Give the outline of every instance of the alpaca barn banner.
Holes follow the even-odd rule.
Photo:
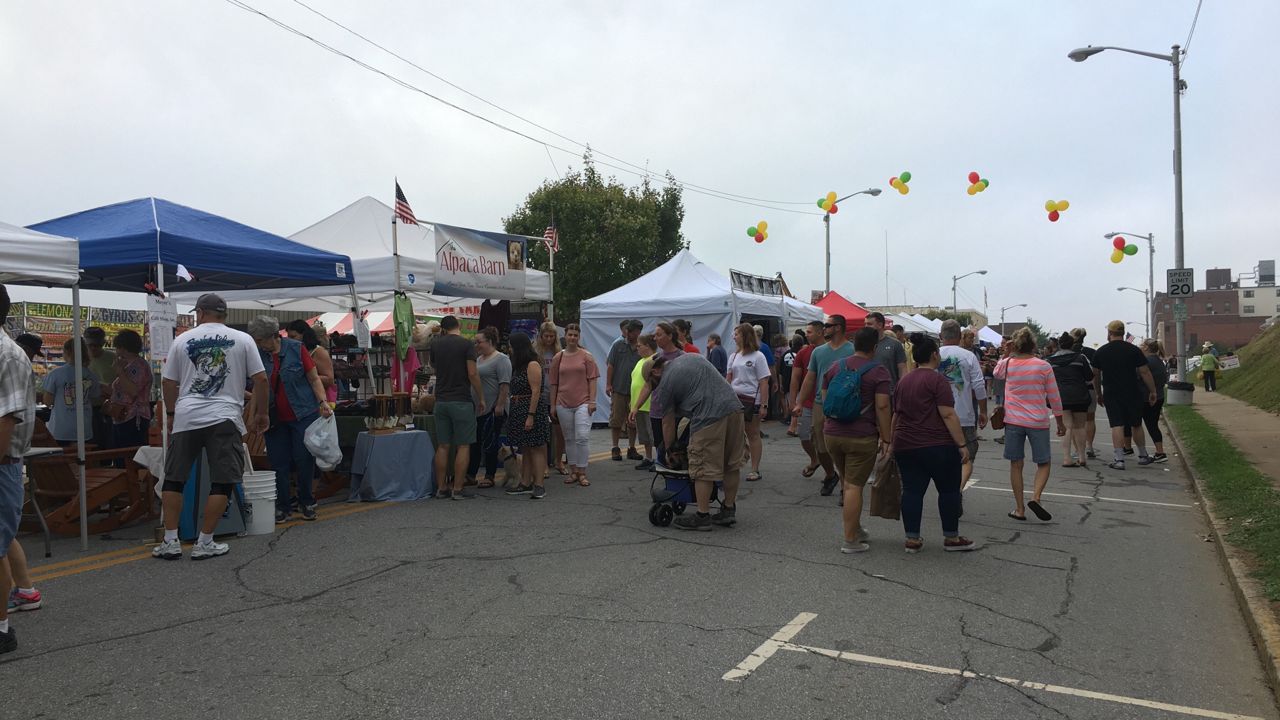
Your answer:
[[[527,239],[522,236],[466,229],[437,223],[434,227],[436,262],[434,294],[440,296],[518,300],[524,299],[526,291]]]

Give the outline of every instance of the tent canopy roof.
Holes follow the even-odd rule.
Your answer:
[[[736,307],[738,313],[780,317],[786,317],[784,298],[734,291],[729,279],[698,259],[686,248],[657,268],[625,285],[581,302],[580,317],[612,318],[634,316],[678,316],[685,317],[730,312]]]
[[[154,279],[155,264],[164,263],[166,288],[177,283],[176,266],[180,263],[196,276],[195,282],[185,283],[182,289],[193,292],[231,289],[335,285],[351,284],[354,276],[350,260],[346,255],[321,250],[212,214],[156,198],[143,198],[88,210],[29,226],[35,230],[78,239],[80,248],[81,286],[86,289],[141,291],[145,283]]]
[[[844,297],[837,292],[831,291],[815,304],[827,314],[836,315],[843,315],[848,323],[852,324],[856,320],[860,320],[864,323],[869,311]]]
[[[0,283],[72,285],[79,280],[79,253],[77,240],[43,233],[0,222],[0,257],[5,260],[0,269]]]

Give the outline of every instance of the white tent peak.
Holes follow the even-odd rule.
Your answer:
[[[314,248],[344,253],[353,259],[364,258],[386,257],[393,254],[392,229],[393,208],[370,196],[364,196],[325,218],[291,235],[291,239]],[[430,236],[431,228],[428,224],[410,225],[399,223],[397,233],[400,255],[428,259],[435,256],[434,240]]]
[[[79,281],[79,254],[77,240],[48,234],[0,222],[0,258],[4,259],[0,267],[0,283],[13,283],[21,281],[30,284],[72,285]]]

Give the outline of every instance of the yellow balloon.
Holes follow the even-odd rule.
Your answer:
[[[1120,263],[1123,259],[1124,255],[1123,251],[1119,250],[1113,250],[1113,252],[1111,255],[1111,262],[1116,264]]]
[[[971,196],[975,195],[977,191],[977,184],[971,184],[967,189],[967,194]]]
[[[827,210],[831,207],[833,203],[831,199],[824,199],[821,206],[823,210]]]
[[[826,200],[830,203],[835,203],[837,199],[837,193],[833,191],[829,191],[826,196]]]
[[[767,221],[762,220],[757,223],[757,228],[762,232],[767,231]]]
[[[767,240],[769,236],[770,235],[766,232],[762,231],[763,237],[763,238]]]
[[[1057,206],[1057,210],[1060,212],[1066,211],[1069,208],[1070,204],[1067,200],[1061,200],[1063,201],[1058,201]]]
[[[1057,208],[1057,203],[1053,200],[1047,200],[1044,205],[1045,210],[1048,212],[1054,212]]]
[[[906,184],[900,182],[898,189],[901,195],[905,195],[909,193],[910,187]]]

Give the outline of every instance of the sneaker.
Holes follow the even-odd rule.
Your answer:
[[[841,543],[840,552],[846,554],[853,554],[866,552],[870,550],[870,545],[860,540],[852,542],[846,540]]]
[[[944,541],[944,551],[951,552],[961,552],[975,550],[978,546],[973,540],[960,536],[952,538],[946,538]]]
[[[504,494],[511,495],[520,495],[531,494],[533,490],[532,486],[517,485],[506,490]]]
[[[1097,453],[1095,449],[1089,448],[1086,453],[1088,459],[1097,459]]]
[[[452,493],[452,500],[458,501],[476,498],[475,492],[464,490]]]
[[[830,496],[839,482],[838,474],[825,478],[822,482],[820,494],[823,496]]]
[[[301,516],[304,521],[314,521],[317,519],[316,506],[312,505],[301,508]]]
[[[861,526],[858,533],[858,541],[865,541],[869,539],[869,533],[867,529]]]
[[[206,543],[197,542],[192,548],[191,559],[194,561],[207,559],[227,554],[230,546],[226,543],[211,541]]]
[[[635,467],[636,470],[646,471],[652,469],[655,465],[654,460],[645,458],[640,461]]]
[[[437,491],[434,497],[437,499],[442,499],[446,500],[451,498],[452,494],[451,489],[443,489]]]
[[[182,555],[182,550],[180,542],[176,539],[168,542],[162,542],[153,548],[152,554],[154,558],[169,560],[174,560],[181,559]]]
[[[1144,456],[1139,459],[1137,464],[1140,466],[1148,466],[1156,462],[1154,458],[1150,456]]]
[[[1152,456],[1154,462],[1159,463],[1164,463],[1168,462],[1168,458],[1167,454],[1163,453],[1157,453]]]
[[[923,540],[920,538],[907,538],[904,543],[904,551],[908,554],[917,554],[923,547]]]
[[[716,525],[724,527],[732,527],[736,522],[736,506],[732,507],[722,507],[721,510],[715,513],[711,517],[711,522]]]
[[[1122,453],[1126,456],[1130,456],[1134,455],[1134,450],[1131,448],[1124,448]]]
[[[6,633],[0,635],[0,654],[16,651],[18,645],[16,638],[16,630],[11,626]]]
[[[1116,460],[1108,463],[1107,467],[1112,469],[1124,471],[1125,469],[1125,464],[1124,460]]]
[[[290,514],[288,511],[284,511],[278,510],[275,514],[275,524],[281,524],[290,521]]]
[[[21,591],[15,587],[9,595],[7,605],[7,611],[11,613],[16,612],[37,610],[41,607],[42,597],[38,589],[32,589],[29,593]]]
[[[643,457],[638,451],[635,447],[629,447],[626,454],[626,458],[629,460],[642,460]]]
[[[676,517],[673,524],[677,528],[682,530],[703,531],[712,531],[712,519],[709,514],[703,515],[695,512]]]
[[[535,486],[531,492],[531,499],[536,500],[544,499],[546,495],[546,490],[544,486]]]
[[[621,452],[619,447],[612,447],[611,450],[611,459],[614,461],[622,461],[623,459]]]
[[[1005,440],[1003,436],[998,436],[994,438],[994,441],[999,444],[1004,444]]]

